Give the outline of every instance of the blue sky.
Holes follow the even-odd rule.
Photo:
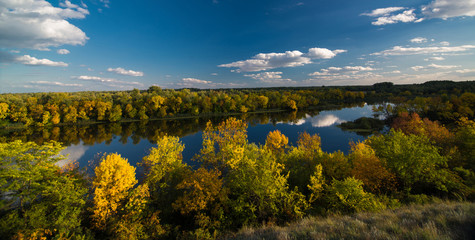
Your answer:
[[[330,0],[179,0],[169,1],[149,0],[127,1],[108,0],[58,1],[30,0],[0,0],[0,93],[15,92],[113,90],[146,89],[154,84],[163,88],[226,88],[292,86],[366,85],[389,80],[395,84],[418,83],[433,80],[475,80],[475,0],[410,0],[400,1],[362,0],[356,1]]]

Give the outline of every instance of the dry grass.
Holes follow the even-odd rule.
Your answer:
[[[311,217],[306,218],[286,226],[269,226],[258,228],[252,228],[246,227],[242,229],[237,233],[226,236],[226,239],[279,239],[283,240],[292,239],[475,239],[475,203],[467,202],[446,202],[427,205],[415,205],[403,207],[395,210],[387,210],[376,213],[361,213],[349,216]]]

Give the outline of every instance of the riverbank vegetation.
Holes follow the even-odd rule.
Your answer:
[[[461,117],[474,118],[475,82],[432,81],[421,84],[403,85],[395,85],[388,82],[375,84],[371,86],[316,87],[282,88],[230,89],[203,90],[195,89],[163,89],[153,86],[146,90],[135,89],[131,91],[105,92],[42,93],[0,94],[0,128],[19,128],[27,126],[46,127],[62,125],[87,124],[100,122],[143,121],[154,119],[199,116],[221,115],[261,111],[294,111],[331,105],[356,104],[367,102],[376,102],[389,101],[393,103],[407,103],[416,110],[440,119],[453,121]]]
[[[0,236],[5,239],[42,238],[101,239],[107,238],[120,239],[181,238],[197,239],[216,238],[245,227],[265,225],[281,225],[313,215],[352,214],[360,212],[379,212],[388,209],[395,209],[407,204],[436,202],[443,200],[473,200],[475,187],[474,162],[475,122],[465,118],[460,119],[452,130],[428,119],[421,119],[417,113],[402,113],[393,120],[392,130],[386,134],[369,137],[366,141],[352,144],[350,153],[346,155],[340,152],[328,153],[321,151],[319,135],[301,134],[296,146],[289,145],[287,137],[278,131],[270,132],[264,145],[258,146],[247,141],[247,124],[240,120],[230,118],[218,124],[208,123],[203,133],[203,147],[194,159],[198,164],[193,168],[182,161],[181,153],[185,147],[178,137],[163,135],[139,164],[144,170],[144,181],[138,182],[135,168],[119,155],[110,152],[89,166],[95,171],[92,175],[74,165],[59,168],[55,163],[64,157],[58,155],[60,144],[51,142],[40,145],[18,141],[0,144],[0,184],[2,195],[0,203]],[[404,235],[406,230],[395,222],[394,231]],[[447,228],[458,227],[457,223],[449,222]],[[462,220],[461,227],[473,220]]]

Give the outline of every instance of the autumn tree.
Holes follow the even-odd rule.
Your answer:
[[[94,222],[95,227],[99,229],[105,229],[108,223],[113,220],[117,212],[123,205],[129,194],[129,190],[137,183],[135,176],[135,167],[131,166],[126,159],[117,154],[110,154],[103,157],[100,164],[95,169],[95,177],[93,181],[94,195],[94,200],[93,198],[94,205],[92,209]]]
[[[266,140],[265,147],[271,151],[275,153],[283,153],[288,144],[288,138],[284,135],[278,130],[274,130],[276,131],[269,132],[269,133]]]
[[[4,102],[0,103],[0,120],[7,118],[9,111],[9,105],[6,103],[2,103]]]
[[[396,191],[396,178],[394,174],[388,171],[388,170],[379,159],[376,155],[375,151],[368,145],[363,142],[359,142],[351,145],[351,153],[349,154],[349,158],[352,164],[351,175],[360,180],[364,183],[364,187],[367,191],[378,194],[381,193],[390,193]]]
[[[216,238],[219,231],[223,229],[225,217],[223,206],[226,202],[227,193],[223,186],[223,181],[220,177],[221,173],[216,170],[208,170],[202,167],[192,172],[193,173],[185,177],[182,182],[177,185],[176,188],[184,191],[183,195],[179,197],[172,205],[174,209],[194,222],[193,230],[183,233],[186,235],[192,236],[195,238],[205,239],[206,238]]]

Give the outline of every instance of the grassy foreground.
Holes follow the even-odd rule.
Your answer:
[[[278,226],[267,226],[259,228],[244,228],[237,233],[232,235],[228,235],[225,239],[473,239],[475,236],[475,203],[469,202],[446,202],[426,205],[412,205],[392,210],[387,210],[376,213],[362,213],[346,216],[312,217],[308,217],[301,220],[282,227]]]

